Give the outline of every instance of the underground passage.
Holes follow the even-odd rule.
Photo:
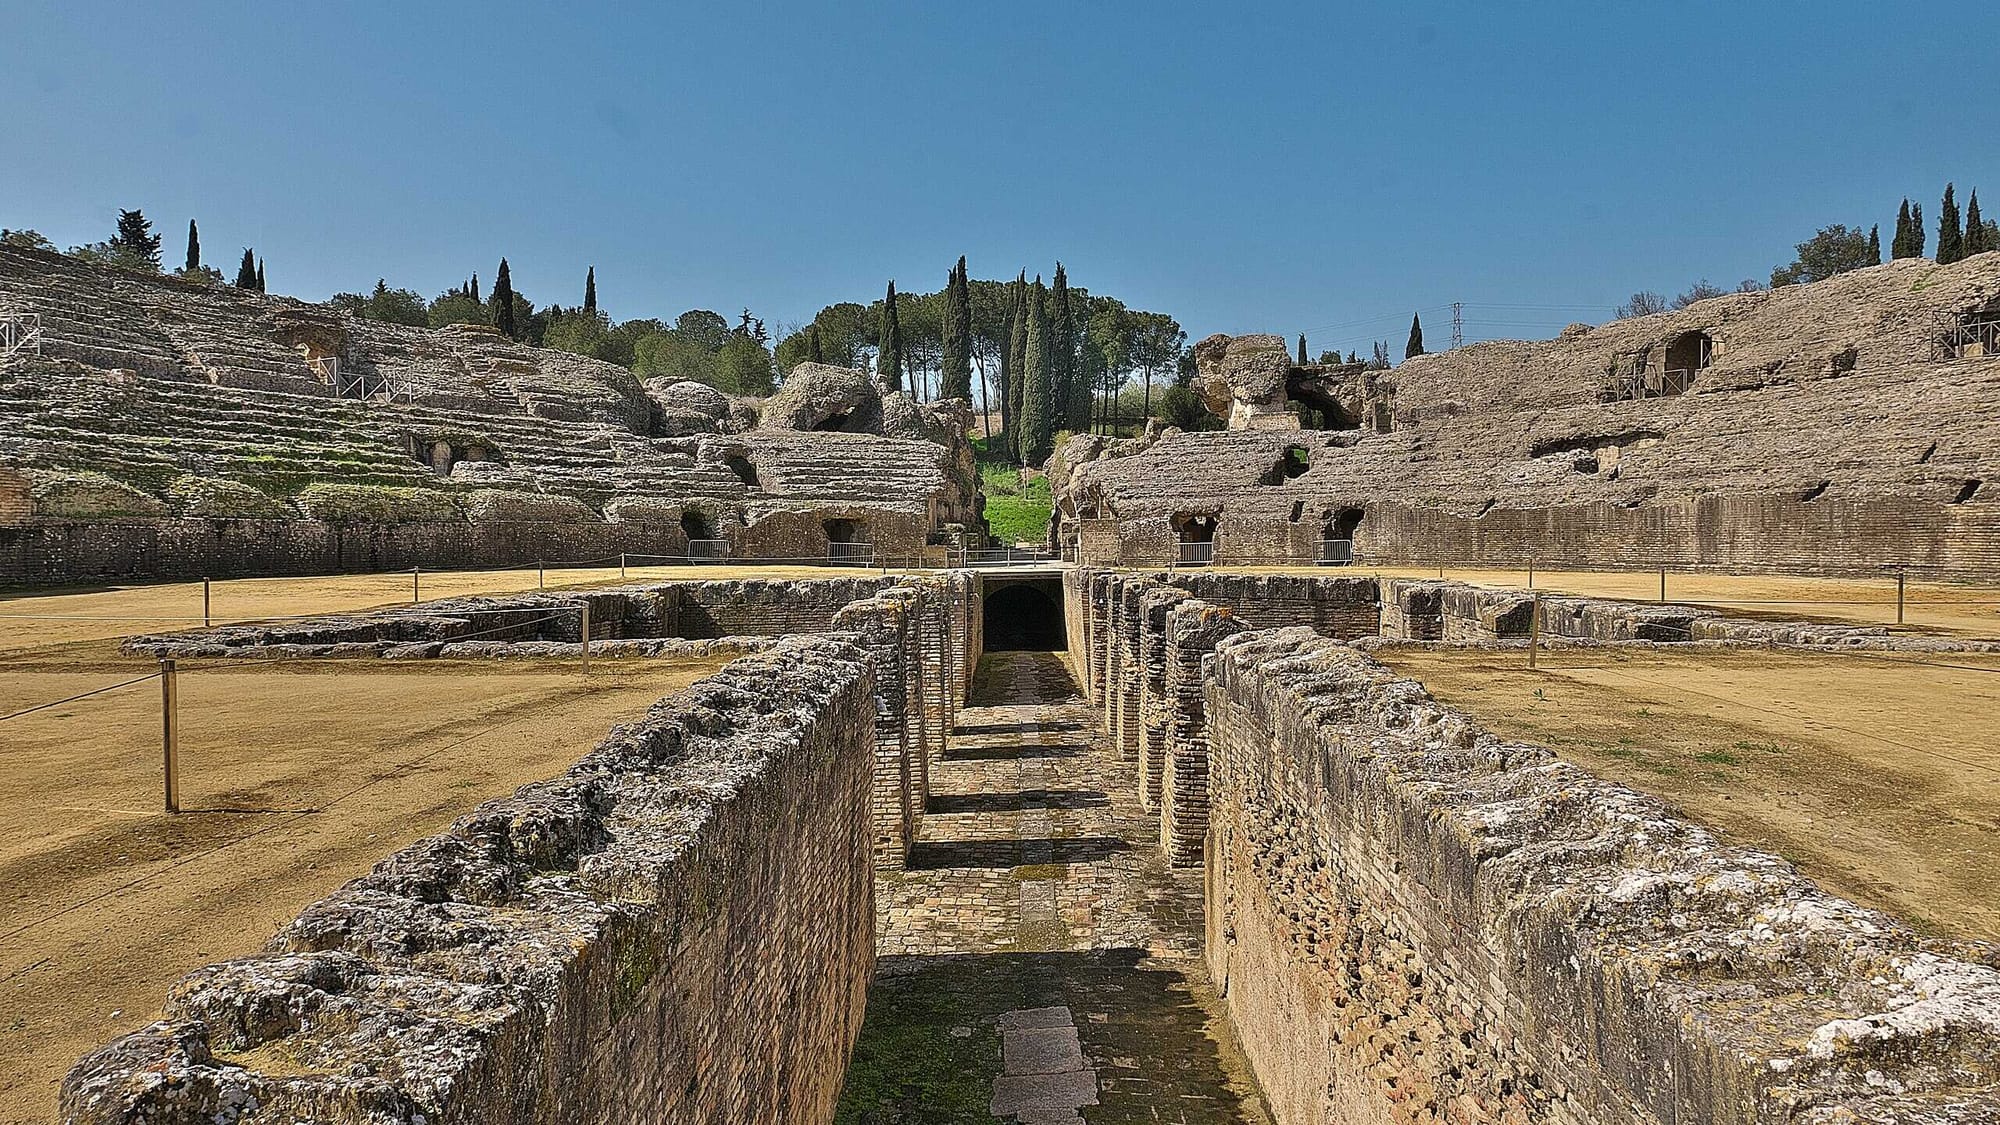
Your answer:
[[[1013,651],[1056,651],[1067,647],[1059,579],[1050,578],[1015,582],[988,591],[985,596],[983,614],[985,647],[990,650]]]

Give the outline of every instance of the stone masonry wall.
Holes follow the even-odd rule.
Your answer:
[[[199,969],[171,990],[163,1021],[87,1055],[62,1084],[62,1114],[72,1125],[140,1121],[190,1125],[243,1118],[378,1125],[385,1122],[712,1122],[829,1120],[860,1020],[875,953],[869,834],[871,771],[877,728],[869,661],[849,639],[790,639],[656,705],[642,722],[620,728],[564,775],[482,806],[443,834],[410,846],[299,916],[257,957]]]
[[[318,574],[425,569],[531,566],[539,558],[551,562],[601,560],[614,567],[618,553],[680,555],[685,549],[678,530],[642,523],[495,522],[341,526],[312,520],[209,518],[166,518],[142,520],[63,521],[39,519],[20,525],[0,525],[0,585],[58,583],[93,577],[168,578]]]
[[[1590,776],[1538,747],[1502,742],[1354,649],[1301,629],[1241,633],[1218,644],[1206,691],[1211,807],[1206,875],[1206,954],[1217,987],[1280,1125],[1533,1122],[1609,1125],[1880,1122],[1937,1125],[2000,1120],[2000,973],[1916,936],[1891,919],[1826,895],[1774,856],[1723,844],[1655,800]]]

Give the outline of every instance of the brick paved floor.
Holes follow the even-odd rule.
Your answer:
[[[867,1018],[849,1073],[838,1120],[858,1125],[913,1122],[1266,1122],[1260,1099],[1224,1024],[1199,960],[1201,916],[1200,874],[1167,868],[1157,846],[1157,818],[1138,807],[1135,766],[1107,748],[1059,653],[994,652],[986,655],[950,748],[932,770],[930,802],[907,871],[877,878],[879,962]]]

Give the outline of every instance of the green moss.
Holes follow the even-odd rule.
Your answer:
[[[454,498],[442,490],[372,485],[318,483],[306,487],[298,496],[299,506],[310,518],[336,524],[363,523],[401,524],[406,523],[455,522],[462,518]]]

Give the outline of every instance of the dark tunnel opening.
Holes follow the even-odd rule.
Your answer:
[[[983,600],[984,649],[1000,651],[1057,651],[1068,647],[1059,579],[1014,582],[987,592]]]

